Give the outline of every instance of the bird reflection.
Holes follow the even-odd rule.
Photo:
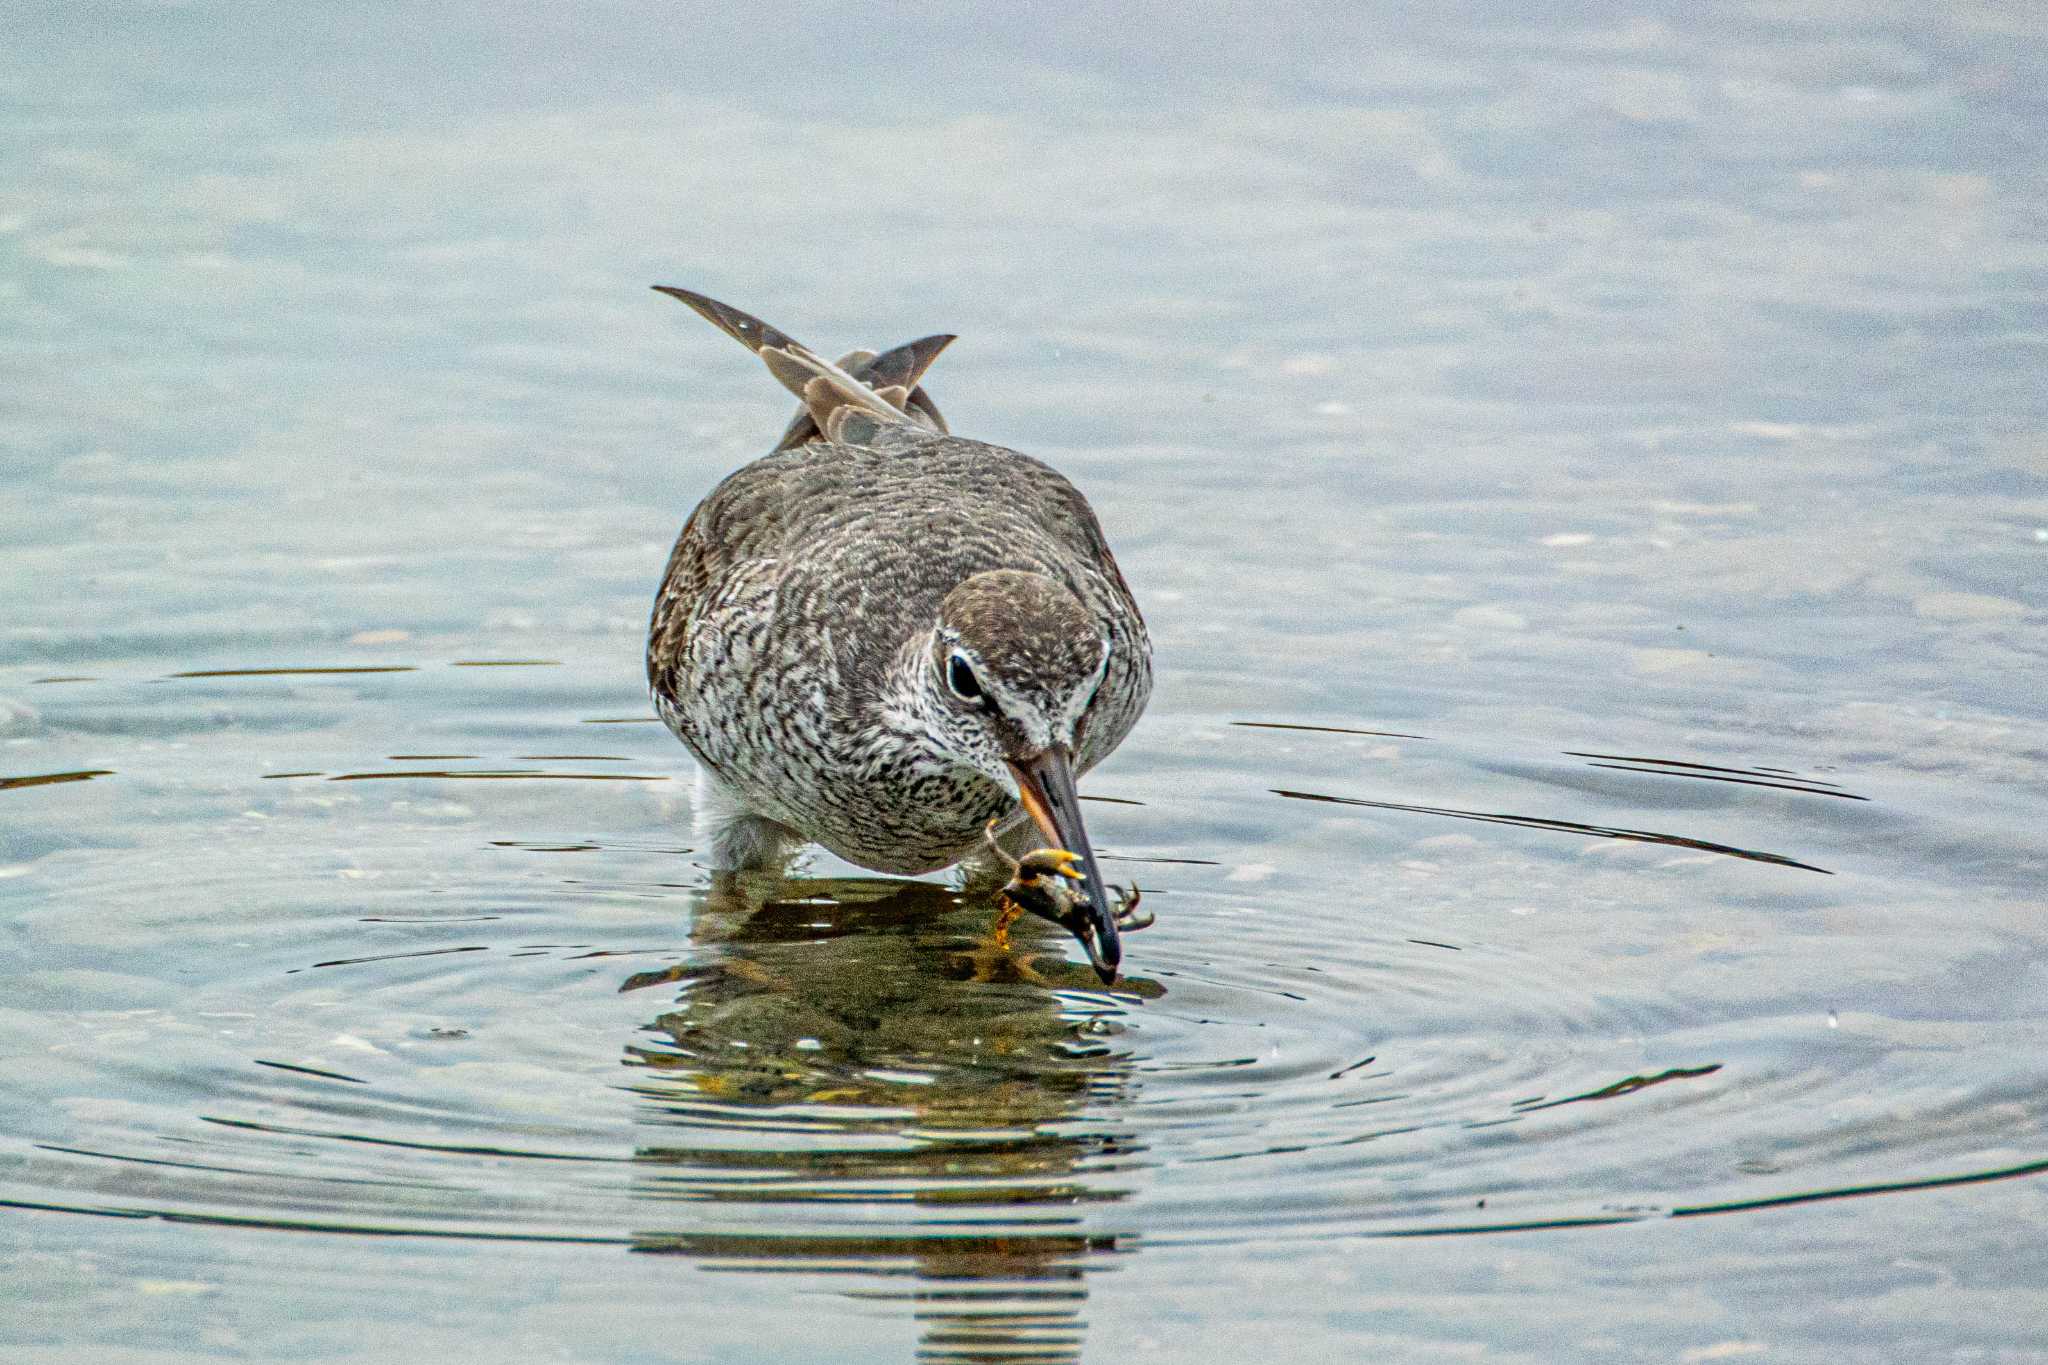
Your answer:
[[[628,977],[621,991],[660,991],[673,1000],[626,1050],[653,1137],[638,1148],[635,1193],[649,1200],[700,1203],[689,1232],[640,1234],[641,1250],[686,1254],[710,1268],[907,1277],[903,1288],[851,1292],[908,1303],[920,1325],[921,1361],[1078,1360],[1084,1331],[1085,1275],[1097,1256],[1123,1248],[1114,1234],[1088,1232],[1087,1206],[1123,1199],[1112,1174],[1136,1148],[1099,1120],[1135,1083],[1118,1041],[1129,998],[1164,994],[1156,981],[1126,979],[1108,996],[1086,964],[1068,962],[1049,925],[1020,924],[1004,948],[988,942],[989,892],[877,879],[726,881],[714,890],[692,926],[693,952],[673,966]]]

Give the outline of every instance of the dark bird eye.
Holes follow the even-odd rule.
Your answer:
[[[954,694],[964,700],[979,700],[983,695],[983,690],[973,670],[963,655],[956,653],[949,657],[947,673],[947,682]]]

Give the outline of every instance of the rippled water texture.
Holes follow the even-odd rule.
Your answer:
[[[2043,20],[2025,5],[1529,8],[1489,2],[1372,19],[1348,6],[758,13],[743,7],[49,6],[13,15],[0,169],[0,513],[0,1351],[9,1361],[378,1360],[2048,1360],[2048,812],[2042,573],[2048,557]],[[957,429],[1051,458],[1094,499],[1153,627],[1161,683],[1136,735],[1085,783],[1096,840],[1157,915],[1106,992],[1058,935],[987,949],[987,904],[944,881],[890,882],[814,856],[800,881],[713,894],[690,845],[690,762],[648,711],[638,654],[665,549],[695,499],[779,432],[788,404],[745,355],[647,285],[699,287],[832,350],[958,331],[928,383]]]

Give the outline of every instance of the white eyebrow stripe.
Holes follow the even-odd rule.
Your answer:
[[[1006,686],[997,674],[980,668],[980,660],[965,644],[953,647],[968,658],[992,708],[1019,730],[1030,747],[1041,750],[1057,742],[1071,744],[1079,722],[1106,676],[1111,657],[1110,643],[1103,640],[1099,661],[1087,677],[1063,697],[1053,698],[1056,709],[1050,712]]]
[[[1051,726],[1043,712],[1031,703],[1006,694],[1001,708],[1004,715],[1023,732],[1033,749],[1042,749],[1049,746],[1053,739]]]

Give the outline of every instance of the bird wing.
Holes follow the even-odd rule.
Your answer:
[[[936,409],[927,397],[913,412],[911,397],[917,378],[952,337],[924,338],[869,361],[867,382],[757,318],[701,294],[675,287],[653,286],[658,291],[676,298],[758,355],[777,380],[804,401],[806,419],[829,440],[866,444],[884,429],[905,427],[944,431],[943,423],[935,423]]]

